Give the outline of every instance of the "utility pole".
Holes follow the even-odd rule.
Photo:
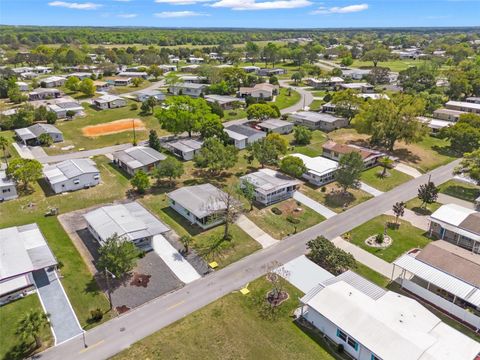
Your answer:
[[[109,303],[109,310],[112,310],[113,307],[111,295],[111,290],[109,278],[109,274],[114,280],[116,278],[114,274],[112,273],[105,267],[104,272],[105,270],[105,275],[107,287],[107,291]]]
[[[137,142],[136,144],[136,139],[135,124],[135,119],[132,119],[133,136],[133,145],[136,146]]]

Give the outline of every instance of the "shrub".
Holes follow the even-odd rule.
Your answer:
[[[90,319],[94,322],[98,322],[102,320],[103,316],[103,313],[101,309],[100,308],[96,308],[96,309],[90,311],[91,317]]]
[[[134,110],[133,111],[138,109],[138,105],[136,103],[132,103],[130,106],[130,110]]]
[[[279,215],[283,214],[282,213],[282,212],[279,208],[275,207],[274,206],[271,210],[274,214]]]
[[[300,220],[299,219],[294,217],[290,215],[288,215],[286,219],[287,219],[287,221],[293,224],[299,224],[300,222]]]
[[[326,191],[326,187],[324,186],[321,187],[321,192],[325,193]]]
[[[380,233],[376,235],[375,240],[376,243],[381,244],[384,242],[384,234],[382,233]]]

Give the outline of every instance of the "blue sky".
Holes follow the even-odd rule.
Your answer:
[[[355,27],[452,26],[480,26],[480,0],[336,0],[332,1],[324,0],[63,0],[0,0],[0,23],[16,25],[61,25],[84,26],[145,26],[168,27],[245,27],[274,28],[310,28]]]

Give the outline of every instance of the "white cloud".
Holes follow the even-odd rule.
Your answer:
[[[63,7],[71,9],[84,10],[94,10],[99,8],[103,6],[102,4],[93,3],[89,2],[82,3],[72,2],[57,1],[53,1],[48,3],[49,6],[59,7]]]
[[[309,6],[313,3],[308,0],[275,0],[259,2],[255,0],[221,0],[211,5],[213,7],[230,8],[234,10],[261,10],[284,9],[300,8],[303,7]]]
[[[132,0],[115,0],[113,1],[120,2],[129,2]]]
[[[341,14],[358,12],[366,10],[369,8],[368,4],[359,4],[355,5],[350,5],[342,7],[330,7],[332,8],[321,7],[316,10],[312,11],[311,14]]]
[[[200,3],[209,2],[214,0],[155,0],[155,2],[161,4],[180,5],[190,5]]]
[[[185,17],[204,16],[210,16],[209,14],[196,12],[194,11],[181,11],[171,12],[165,11],[167,12],[161,12],[153,14],[157,17],[162,18],[178,18]]]
[[[138,16],[138,14],[132,13],[129,13],[125,14],[118,14],[117,17],[124,18],[134,18]]]

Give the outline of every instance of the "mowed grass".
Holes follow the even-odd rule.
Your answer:
[[[431,204],[422,205],[422,201],[417,197],[406,202],[406,208],[411,210],[421,215],[429,215],[436,211],[442,204],[435,202]]]
[[[398,228],[391,228],[387,226],[387,234],[391,237],[393,241],[391,245],[385,249],[375,248],[369,246],[365,244],[365,240],[369,237],[383,232],[387,223],[394,222],[395,218],[391,216],[381,215],[363,224],[349,232],[351,237],[350,242],[388,262],[392,262],[397,258],[406,252],[414,248],[422,248],[427,245],[430,241],[423,230],[413,226],[408,222],[399,219],[400,225]]]
[[[373,196],[359,189],[349,189],[347,194],[339,193],[339,188],[336,182],[334,182],[321,187],[317,188],[307,183],[301,186],[300,191],[307,196],[331,209],[333,211],[338,213],[348,209],[372,198]],[[323,188],[326,191],[322,191]]]
[[[16,333],[19,322],[28,311],[39,311],[43,313],[43,311],[37,294],[32,294],[25,297],[0,307],[0,359],[8,360],[17,359],[21,359],[29,355],[28,350],[33,350],[34,346],[34,340],[33,338],[29,340],[31,345],[25,352],[20,350],[22,343],[20,337]],[[53,344],[53,337],[50,329],[48,326],[41,330],[40,336],[42,340],[42,348],[35,351],[40,351],[48,347]]]
[[[362,173],[361,177],[361,181],[381,191],[385,192],[390,190],[399,185],[408,181],[412,179],[412,177],[406,174],[401,172],[394,169],[388,169],[388,176],[382,177],[380,175],[384,169],[378,166],[367,170]]]
[[[424,65],[430,63],[429,61],[408,59],[402,60],[398,59],[396,60],[392,60],[384,62],[381,62],[376,65],[379,67],[388,67],[392,71],[398,72],[406,69],[413,66],[419,66]],[[371,61],[354,60],[354,61],[351,67],[359,67],[357,68],[366,67],[373,67],[373,62]]]
[[[294,142],[294,137],[293,132],[285,136],[292,146],[289,150],[290,153],[300,153],[312,157],[320,156],[323,152],[323,147],[322,149],[323,144],[327,141],[327,134],[319,130],[313,130],[312,133],[312,138],[309,145],[296,145]]]
[[[278,106],[279,109],[284,109],[294,105],[300,101],[301,97],[301,95],[296,91],[292,89],[282,88],[280,88],[280,92],[279,93],[276,97],[274,102],[273,103]]]
[[[200,359],[220,360],[235,359],[270,359],[280,360],[284,359],[327,360],[336,359],[327,350],[323,339],[319,336],[305,332],[293,322],[291,316],[298,304],[298,298],[303,295],[300,291],[287,284],[285,288],[289,294],[289,299],[280,305],[278,317],[276,321],[266,320],[259,316],[259,307],[254,300],[265,295],[271,288],[271,284],[262,278],[253,282],[248,286],[251,293],[245,296],[237,292],[227,295],[165,328],[140,341],[113,358],[117,360],[138,359],[189,359],[193,357]]]
[[[454,180],[449,180],[439,186],[439,191],[444,194],[452,196],[466,201],[473,202],[480,196],[480,187],[473,184],[458,181]]]
[[[357,261],[356,263],[356,267],[352,270],[358,274],[372,282],[381,287],[385,287],[390,283],[390,279],[386,277],[365,265]]]
[[[88,325],[87,320],[90,316],[90,311],[99,307],[105,313],[104,320],[109,318],[107,298],[99,290],[97,285],[82,258],[69,237],[55,217],[44,217],[45,213],[49,207],[58,207],[60,214],[89,207],[98,204],[107,203],[124,198],[129,185],[128,181],[114,168],[109,164],[109,160],[105,156],[94,158],[101,173],[102,183],[94,187],[62,195],[51,195],[47,187],[42,188],[38,183],[33,184],[34,192],[4,203],[0,205],[0,228],[37,223],[56,257],[61,264],[62,283],[82,326]]]
[[[91,137],[84,136],[82,132],[83,127],[100,124],[123,119],[135,118],[143,121],[146,129],[142,130],[136,129],[135,133],[137,142],[148,139],[148,133],[150,129],[156,130],[159,136],[167,134],[165,130],[161,129],[159,122],[153,115],[144,116],[140,114],[140,110],[131,110],[130,105],[134,101],[129,101],[127,106],[121,108],[102,110],[97,110],[84,103],[86,117],[77,117],[70,121],[59,121],[55,124],[63,133],[64,141],[48,148],[44,148],[49,155],[60,154],[75,151],[79,151],[79,149],[91,149],[120,144],[133,142],[133,127],[131,131],[125,131],[114,134]],[[61,150],[61,148],[74,145],[74,148],[67,151]],[[140,103],[136,104],[140,107]]]

